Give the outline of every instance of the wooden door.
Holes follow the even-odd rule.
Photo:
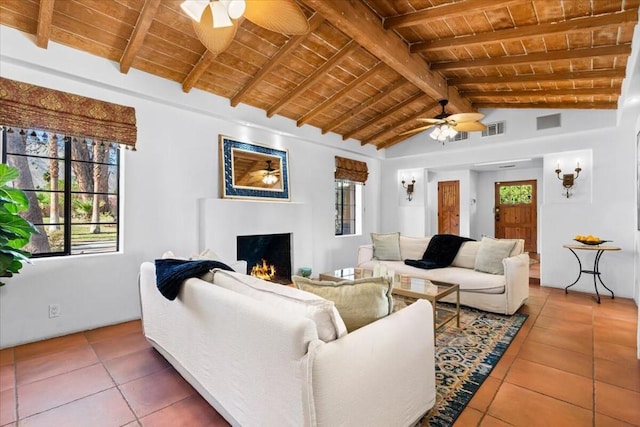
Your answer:
[[[537,252],[537,184],[536,180],[528,180],[524,181],[495,182],[495,207],[494,211],[495,221],[495,238],[510,238],[525,239],[525,245],[524,250],[528,252]]]
[[[459,215],[460,211],[459,188],[459,181],[446,181],[438,182],[438,233],[443,234],[450,234],[459,235]]]

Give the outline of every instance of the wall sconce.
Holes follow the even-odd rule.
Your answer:
[[[561,174],[560,164],[558,162],[555,172],[557,176],[562,182],[563,187],[565,188],[565,195],[568,199],[571,195],[570,190],[574,185],[574,181],[579,177],[579,173],[581,172],[580,164],[581,163],[577,162],[577,166],[575,169],[575,176],[573,173],[569,174],[563,174],[561,178],[560,174]]]
[[[412,176],[412,180],[410,184],[406,184],[406,183],[403,177],[401,182],[403,187],[404,189],[405,187],[407,194],[407,200],[410,201],[412,200],[412,196],[414,189],[415,180]]]

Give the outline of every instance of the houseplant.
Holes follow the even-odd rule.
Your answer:
[[[22,269],[22,261],[28,260],[30,254],[22,249],[29,241],[32,234],[39,232],[31,223],[20,216],[19,212],[28,209],[29,203],[25,193],[21,190],[11,187],[7,184],[19,176],[18,169],[2,163],[0,167],[0,278],[11,277]],[[4,282],[0,280],[0,286],[5,286]]]

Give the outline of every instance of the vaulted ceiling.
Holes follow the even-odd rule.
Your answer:
[[[196,36],[191,21],[180,8],[181,0],[0,0],[0,24],[34,35],[34,43],[46,50],[49,40],[117,62],[123,74],[133,68],[180,83],[185,93],[197,88],[229,99],[232,106],[244,103],[264,110],[269,117],[277,114],[295,120],[299,126],[308,125],[384,149],[411,137],[403,133],[423,125],[415,119],[434,116],[440,112],[439,99],[448,99],[447,113],[469,112],[484,108],[531,108],[616,109],[638,15],[639,0],[298,0],[311,26],[305,35],[288,36],[270,31],[243,20],[230,47],[217,56],[207,51]]]

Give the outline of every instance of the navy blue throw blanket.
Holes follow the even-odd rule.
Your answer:
[[[467,241],[473,241],[474,239],[448,234],[436,234],[431,239],[421,259],[417,260],[406,259],[404,264],[416,267],[426,269],[443,268],[449,266],[454,260],[461,245]]]
[[[174,300],[179,292],[181,286],[184,280],[202,275],[213,268],[217,268],[230,271],[235,271],[222,262],[211,260],[196,260],[192,261],[188,260],[170,259],[155,259],[157,288],[164,297],[170,300]]]

